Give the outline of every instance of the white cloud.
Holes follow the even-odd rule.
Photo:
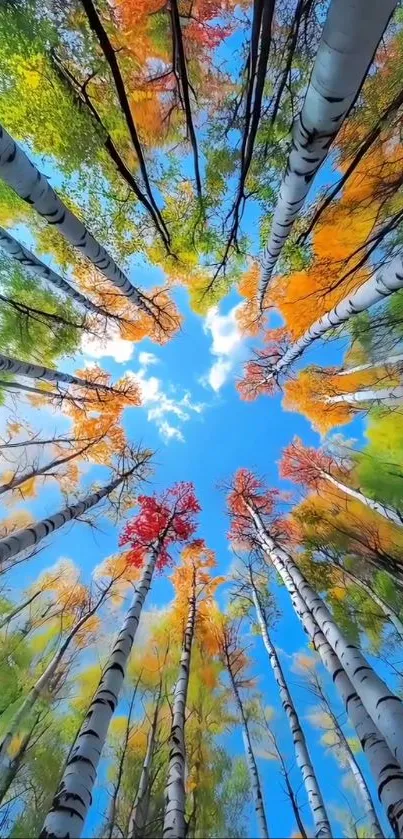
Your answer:
[[[91,335],[84,335],[82,339],[81,350],[83,354],[92,358],[113,357],[117,363],[122,363],[126,362],[132,358],[134,347],[133,342],[122,339],[119,334],[119,330],[116,325],[112,325],[101,338]]]
[[[139,353],[139,362],[141,366],[145,368],[152,365],[159,363],[159,359],[152,353],[144,351]]]
[[[234,372],[245,354],[245,340],[240,331],[236,317],[237,311],[241,304],[237,304],[225,315],[220,315],[218,307],[214,307],[209,310],[206,316],[203,327],[205,333],[211,333],[212,343],[210,351],[216,358],[208,371],[202,378],[202,383],[209,386],[217,393]]]
[[[175,392],[172,388],[173,395],[169,395],[164,389],[161,380],[155,376],[147,376],[147,364],[156,362],[146,360],[146,364],[140,367],[138,371],[127,371],[129,375],[134,377],[140,387],[143,406],[147,408],[147,419],[155,423],[163,440],[167,443],[173,440],[184,442],[184,436],[180,428],[168,421],[168,415],[174,416],[179,424],[190,420],[192,414],[201,414],[205,407],[203,403],[192,402],[191,395],[187,390],[180,398],[175,397]],[[146,356],[152,355],[146,352]]]

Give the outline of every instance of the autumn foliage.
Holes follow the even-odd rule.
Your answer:
[[[134,565],[141,566],[148,551],[154,546],[158,546],[158,555],[157,566],[160,570],[173,562],[170,549],[173,545],[189,542],[196,529],[195,515],[201,510],[193,486],[190,482],[181,482],[174,485],[160,495],[145,496],[141,495],[138,499],[140,509],[135,518],[126,523],[119,540],[119,546],[129,545],[128,561]]]

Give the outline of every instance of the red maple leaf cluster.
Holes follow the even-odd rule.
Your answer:
[[[289,479],[310,489],[317,489],[321,479],[321,471],[329,473],[331,472],[332,459],[325,453],[310,447],[305,447],[300,439],[296,437],[291,444],[284,449],[283,456],[280,465],[280,473],[282,477]]]
[[[175,544],[188,542],[195,531],[197,526],[195,516],[200,510],[200,506],[195,494],[194,485],[189,482],[179,482],[160,495],[139,496],[140,509],[137,515],[125,524],[119,540],[119,546],[130,545],[130,550],[128,556],[129,562],[137,567],[142,565],[147,553],[153,545],[158,545],[158,558],[156,567],[160,570],[174,561],[168,549]]]

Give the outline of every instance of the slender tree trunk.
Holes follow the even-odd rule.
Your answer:
[[[273,564],[280,562],[286,568],[296,587],[326,638],[339,659],[367,711],[378,727],[399,763],[403,768],[403,702],[391,692],[369,664],[359,649],[345,638],[336,623],[331,613],[322,599],[309,584],[291,556],[277,544],[265,530],[259,515],[252,507],[247,505],[265,546],[268,550]]]
[[[54,459],[41,467],[35,468],[19,476],[16,476],[7,483],[0,485],[0,495],[6,492],[17,488],[32,478],[41,477],[39,476],[45,475],[54,469],[79,457],[84,454],[98,442],[103,438],[100,438],[94,439],[79,450],[75,451],[64,457]]]
[[[266,619],[260,603],[259,595],[254,582],[252,571],[250,569],[250,575],[253,600],[263,641],[267,651],[273,672],[279,691],[281,702],[288,721],[293,740],[296,761],[302,775],[305,788],[315,827],[315,834],[318,839],[322,837],[330,838],[332,834],[324,802],[314,768],[308,750],[304,734],[275,648],[269,635]]]
[[[15,616],[19,614],[37,598],[42,592],[40,589],[24,601],[20,603],[12,610],[5,615],[3,615],[0,621],[0,630],[7,626]]]
[[[403,354],[398,355],[393,355],[383,359],[368,362],[364,364],[358,365],[352,368],[340,370],[336,375],[341,376],[345,376],[350,374],[354,374],[360,372],[370,369],[376,369],[382,367],[392,367],[403,363]]]
[[[23,383],[0,379],[0,388],[4,388],[6,390],[15,391],[20,391],[24,393],[34,394],[40,396],[41,398],[50,400],[54,399],[62,401],[66,400],[78,404],[84,404],[93,401],[88,398],[71,396],[66,393],[62,393],[57,391],[48,391],[22,384]]]
[[[255,756],[249,730],[248,721],[244,711],[243,705],[235,679],[233,674],[230,660],[228,655],[226,655],[226,662],[229,675],[234,696],[241,720],[242,726],[242,734],[246,758],[250,776],[256,814],[259,827],[259,832],[261,839],[269,839],[269,835],[260,780]]]
[[[104,601],[113,583],[112,580],[104,590],[94,606],[79,620],[68,634],[57,652],[51,660],[43,673],[37,680],[29,691],[22,704],[11,721],[0,745],[0,785],[2,782],[1,775],[9,746],[13,736],[19,729],[23,721],[32,710],[38,700],[48,688],[53,679],[66,652],[77,634],[86,623],[97,611]]]
[[[48,266],[37,258],[33,253],[23,246],[4,229],[0,226],[0,247],[13,259],[32,273],[53,285],[63,292],[88,311],[101,316],[105,318],[109,317],[108,312],[94,303],[78,291]]]
[[[151,552],[140,581],[136,586],[133,600],[107,662],[97,689],[79,733],[69,755],[65,769],[40,835],[41,839],[64,839],[69,836],[79,839],[92,799],[92,791],[96,778],[98,765],[106,739],[111,719],[118,703],[120,691],[125,677],[125,670],[138,626],[143,605],[150,588],[159,550],[157,545]]]
[[[184,635],[178,678],[175,687],[172,712],[172,723],[169,742],[170,746],[167,779],[164,796],[165,800],[165,806],[163,832],[164,839],[185,839],[186,833],[185,811],[186,801],[185,785],[186,769],[185,730],[185,714],[190,672],[191,655],[196,621],[196,580],[197,572],[195,566],[193,569],[192,584],[187,622]]]
[[[17,752],[10,760],[8,766],[2,773],[0,783],[0,803],[2,803],[21,766],[25,754],[31,742],[34,731],[39,721],[40,715],[38,715],[33,724],[24,734],[20,741]]]
[[[353,405],[369,402],[369,403],[394,404],[398,404],[403,401],[403,385],[380,390],[368,390],[358,391],[354,393],[348,393],[325,397],[326,404],[340,404],[345,403]]]
[[[118,768],[117,778],[114,787],[113,795],[111,796],[105,825],[101,832],[102,839],[112,839],[115,824],[116,814],[116,808],[122,780],[125,759],[131,731],[131,722],[134,704],[141,677],[141,672],[132,692],[125,732],[124,741],[121,749]]]
[[[262,302],[273,271],[284,244],[301,209],[317,172],[327,156],[329,149],[357,95],[368,70],[379,41],[396,5],[396,0],[388,0],[381,4],[375,0],[332,0],[330,5],[301,112],[295,121],[292,134],[292,145],[273,218],[271,233],[263,253],[260,289],[260,302]]]
[[[330,483],[345,494],[359,501],[367,507],[379,514],[388,520],[401,527],[403,526],[403,518],[398,511],[368,497],[359,491],[352,488],[340,481],[324,470],[320,470],[320,476],[329,483]]]
[[[0,353],[0,372],[13,375],[20,375],[29,378],[43,380],[57,384],[64,383],[71,384],[88,389],[111,393],[119,393],[114,388],[104,384],[87,380],[56,370],[32,363],[26,362],[6,356]]]
[[[333,308],[319,318],[298,340],[293,343],[279,360],[275,364],[269,375],[273,376],[282,373],[316,341],[330,331],[341,326],[354,316],[369,309],[403,287],[403,251],[401,251],[390,263],[377,271],[375,275],[365,282],[357,289],[350,293]]]
[[[370,585],[340,564],[330,559],[330,563],[337,569],[342,572],[343,575],[355,585],[363,590],[383,612],[388,621],[392,624],[403,641],[403,624],[396,612],[378,595]]]
[[[365,706],[364,699],[355,687],[353,679],[350,680],[347,668],[354,671],[347,662],[341,648],[339,656],[328,639],[326,631],[322,631],[317,615],[304,595],[306,588],[298,586],[291,571],[294,563],[283,549],[277,546],[265,531],[259,515],[248,504],[247,506],[256,526],[259,540],[262,548],[279,574],[290,594],[294,609],[308,635],[311,639],[343,700],[348,715],[358,735],[362,748],[368,759],[378,790],[378,794],[396,836],[403,836],[403,773],[393,746],[391,748],[381,729],[375,722]],[[346,643],[346,647],[355,654],[356,650],[354,645]],[[328,623],[334,624],[333,617],[329,614]],[[385,687],[385,693],[389,695],[389,691]],[[361,692],[365,693],[360,682]],[[366,671],[371,669],[366,664]],[[380,681],[374,674],[374,679]],[[378,719],[382,716],[379,712]]]
[[[295,612],[329,674],[340,696],[352,725],[356,732],[363,751],[366,756],[377,787],[378,795],[396,837],[403,836],[403,772],[374,722],[366,710],[340,662],[338,657],[319,628],[317,623],[297,589],[290,575],[279,559],[274,566],[279,574],[289,592]],[[377,839],[383,839],[382,829],[374,823],[371,835]],[[270,558],[274,565],[272,553]]]
[[[367,783],[359,765],[337,718],[333,711],[318,679],[314,680],[314,692],[319,695],[324,709],[327,714],[331,718],[339,745],[351,771],[371,829],[371,835],[382,835],[382,831]]]
[[[48,518],[37,522],[31,526],[17,531],[0,540],[0,563],[10,559],[31,546],[36,545],[51,533],[60,528],[66,523],[79,517],[85,512],[95,506],[104,498],[108,496],[127,478],[135,471],[135,467],[129,471],[121,475],[98,491],[87,496],[80,502],[68,506]]]
[[[36,209],[40,216],[53,226],[57,227],[61,234],[111,282],[127,297],[140,308],[151,314],[144,296],[137,288],[133,286],[106,250],[91,234],[84,225],[67,207],[56,194],[45,177],[29,159],[4,128],[0,127],[0,176],[20,197]]]
[[[134,803],[129,817],[128,834],[129,839],[142,839],[147,822],[151,790],[151,774],[152,764],[156,746],[158,722],[161,698],[162,683],[161,681],[159,694],[155,705],[153,717],[150,729],[148,735],[146,752],[141,773]]]

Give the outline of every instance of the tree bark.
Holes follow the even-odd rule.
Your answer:
[[[315,827],[315,836],[319,839],[323,837],[331,839],[331,829],[324,802],[316,775],[309,753],[303,731],[275,648],[269,635],[267,624],[254,581],[253,575],[250,571],[253,600],[262,637],[279,691],[282,706],[287,717],[293,741],[296,761],[301,773]]]
[[[396,255],[390,264],[378,270],[375,275],[362,284],[358,289],[350,293],[333,308],[319,318],[298,340],[294,342],[275,364],[269,374],[272,378],[283,372],[316,341],[330,331],[337,328],[345,323],[352,317],[369,309],[403,287],[403,251]]]
[[[69,374],[40,365],[23,361],[6,356],[0,353],[0,372],[13,375],[19,375],[33,379],[38,379],[58,384],[65,383],[74,385],[92,390],[96,390],[111,393],[119,393],[114,388],[104,384],[86,380]]]
[[[161,682],[159,695],[155,707],[150,730],[148,735],[146,752],[134,803],[130,815],[128,829],[128,835],[129,839],[142,839],[147,822],[151,789],[151,772],[153,759],[156,745],[158,721],[159,715],[161,696],[162,683]]]
[[[345,639],[323,601],[309,585],[301,572],[289,554],[275,542],[265,529],[260,516],[251,505],[247,504],[247,509],[255,524],[259,542],[283,580],[292,598],[294,607],[309,634],[314,639],[319,629],[329,649],[325,651],[328,659],[331,651],[337,656],[338,667],[333,663],[333,681],[345,698],[346,709],[355,725],[347,699],[350,694],[358,697],[375,730],[375,741],[386,761],[376,760],[371,763],[377,782],[379,795],[397,780],[396,798],[392,795],[387,808],[388,817],[397,835],[403,835],[403,790],[402,751],[403,727],[401,723],[403,715],[403,702],[393,694],[375,673],[359,650]],[[380,737],[386,743],[387,753],[379,744]],[[321,638],[317,646],[318,652],[322,642]],[[359,734],[362,745],[364,739]]]
[[[84,296],[48,266],[37,258],[34,254],[24,247],[4,229],[0,226],[0,247],[13,259],[32,273],[53,285],[63,292],[88,311],[101,316],[105,318],[109,317],[108,312],[95,304],[88,298]]]
[[[244,711],[243,705],[233,673],[230,660],[228,655],[226,655],[226,663],[235,700],[241,720],[242,726],[242,733],[245,751],[246,759],[249,771],[253,794],[255,809],[259,828],[259,832],[261,839],[269,839],[269,835],[267,822],[264,805],[263,797],[257,765],[249,730],[248,721]]]
[[[271,233],[263,254],[259,297],[261,306],[275,265],[308,193],[317,172],[322,164],[358,93],[382,34],[396,5],[396,0],[387,0],[381,4],[373,0],[332,0],[328,13],[301,112],[294,124],[292,135],[292,146],[274,214]]]
[[[88,620],[93,616],[103,603],[113,583],[112,580],[102,593],[95,605],[79,620],[68,634],[57,652],[53,657],[42,674],[31,688],[17,712],[11,721],[0,745],[0,786],[3,780],[5,768],[7,751],[13,736],[19,729],[23,721],[32,710],[38,700],[49,686],[57,671],[60,663],[75,637]]]
[[[320,476],[345,494],[359,501],[367,507],[393,523],[401,527],[403,526],[403,518],[398,511],[368,497],[359,491],[352,488],[335,478],[327,472],[323,470],[320,470]]]
[[[165,800],[165,806],[163,832],[164,839],[185,839],[186,835],[185,809],[186,803],[185,783],[186,763],[185,736],[185,718],[187,695],[189,682],[192,646],[194,636],[196,617],[196,580],[197,572],[195,566],[193,570],[191,595],[189,599],[189,609],[180,662],[178,678],[175,687],[172,711],[172,724],[169,743],[170,747],[168,764],[167,781],[164,794]]]
[[[60,528],[69,521],[77,518],[96,505],[104,498],[108,496],[127,478],[135,471],[135,466],[129,471],[122,474],[98,491],[87,496],[80,502],[68,506],[46,519],[41,520],[26,528],[17,531],[9,536],[0,539],[0,563],[15,556],[25,549],[37,544],[51,533]]]
[[[318,679],[315,679],[313,691],[319,695],[325,711],[330,717],[335,731],[338,743],[347,762],[354,779],[358,792],[363,804],[366,816],[370,826],[372,836],[382,836],[383,834],[372,799],[370,791],[360,767],[337,718],[333,711]]]
[[[39,214],[50,224],[57,227],[62,235],[75,247],[112,283],[137,306],[150,314],[144,295],[135,287],[131,283],[106,250],[91,234],[85,226],[67,207],[56,194],[48,182],[6,131],[0,126],[0,176],[20,197],[36,209]]]
[[[97,689],[79,733],[69,755],[65,769],[40,835],[41,839],[64,839],[68,837],[80,838],[92,799],[92,791],[96,778],[98,765],[106,739],[111,719],[118,703],[120,691],[125,677],[125,669],[130,655],[145,599],[150,589],[158,554],[158,545],[151,552],[142,576],[136,587],[133,600],[107,662]]]
[[[354,405],[364,403],[376,403],[392,405],[401,403],[403,400],[403,386],[398,386],[380,390],[371,390],[357,391],[354,393],[346,393],[325,397],[326,404],[341,404],[346,403],[350,405]]]

